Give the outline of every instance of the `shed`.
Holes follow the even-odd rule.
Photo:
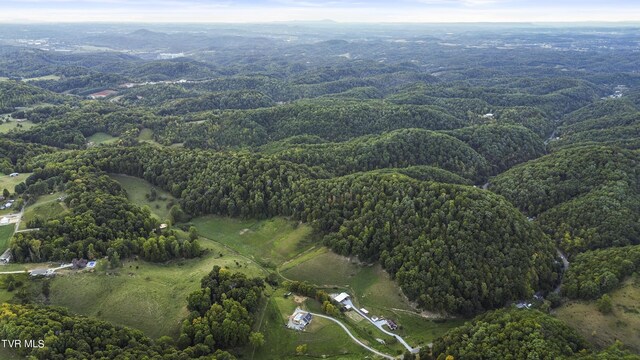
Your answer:
[[[340,303],[349,298],[349,295],[347,293],[343,292],[334,297],[334,300],[339,303]]]

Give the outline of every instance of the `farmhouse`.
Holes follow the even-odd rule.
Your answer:
[[[289,317],[289,321],[287,327],[291,329],[301,331],[311,322],[312,318],[312,314],[303,310],[297,307],[293,314]]]
[[[387,319],[387,324],[390,330],[395,330],[399,327],[398,326],[393,320]]]

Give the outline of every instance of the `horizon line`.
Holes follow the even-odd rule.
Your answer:
[[[19,19],[15,20],[0,20],[0,24],[24,25],[43,24],[49,25],[54,24],[66,25],[71,24],[169,24],[219,25],[260,25],[283,24],[299,23],[300,24],[328,24],[351,25],[400,25],[404,24],[419,25],[439,25],[443,24],[478,25],[506,25],[527,24],[532,25],[545,24],[634,24],[640,26],[640,19],[636,20],[578,20],[556,21],[342,21],[329,19],[323,20],[290,20],[258,21],[247,21],[247,22],[235,21],[143,21],[138,20],[134,21],[95,20],[59,21],[53,20],[49,21]]]

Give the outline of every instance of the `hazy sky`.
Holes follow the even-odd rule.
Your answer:
[[[536,22],[555,21],[640,21],[640,0],[442,0],[402,0],[398,1],[364,0],[331,1],[327,0],[111,0],[0,0],[0,22],[36,21],[57,22],[94,21],[145,22],[258,22],[329,19],[342,22],[513,22],[532,21]]]

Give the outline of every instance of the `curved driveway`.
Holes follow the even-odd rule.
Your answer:
[[[349,330],[346,326],[339,321],[331,317],[320,314],[314,313],[310,313],[314,316],[330,320],[338,324],[351,338],[355,342],[362,347],[377,355],[390,360],[394,360],[395,358],[387,354],[381,352],[365,344],[355,337]]]

